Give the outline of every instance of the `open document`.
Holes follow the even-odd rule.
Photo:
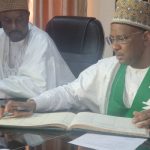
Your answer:
[[[119,136],[107,135],[97,134],[93,134],[87,133],[74,140],[68,143],[70,143],[76,145],[93,149],[100,150],[134,150],[145,141],[147,140],[143,138],[137,138],[125,137]]]

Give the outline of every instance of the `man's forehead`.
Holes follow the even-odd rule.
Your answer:
[[[128,34],[137,32],[140,30],[137,28],[129,25],[123,24],[113,23],[115,24],[111,24],[111,28],[110,33],[111,36],[116,36],[114,37],[119,36],[128,35]]]
[[[25,15],[27,12],[24,10],[18,10],[16,11],[12,10],[14,11],[10,11],[2,12],[0,13],[0,17],[11,17],[9,18],[14,17],[19,17]]]

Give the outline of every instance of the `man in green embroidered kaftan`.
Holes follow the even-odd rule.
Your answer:
[[[27,107],[32,110],[41,112],[48,111],[66,110],[74,108],[80,110],[88,109],[94,112],[111,115],[126,117],[133,117],[133,122],[136,123],[138,122],[138,126],[141,127],[148,128],[150,124],[150,105],[149,101],[150,97],[150,31],[150,3],[145,1],[139,0],[118,0],[115,13],[111,25],[111,31],[110,36],[106,39],[111,45],[114,52],[116,56],[100,60],[97,64],[95,64],[83,71],[77,79],[67,85],[61,86],[52,90],[47,91],[40,95],[29,100],[25,103],[18,103],[11,101],[6,105],[5,111],[11,111],[18,106]]]

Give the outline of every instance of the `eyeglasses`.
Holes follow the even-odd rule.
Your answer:
[[[119,35],[115,37],[110,36],[105,38],[107,43],[109,44],[107,45],[111,45],[115,43],[120,44],[127,44],[130,40],[132,35],[133,36],[134,36],[138,34],[144,33],[144,31],[140,32],[142,31],[138,32],[140,31],[133,33],[132,34],[124,35]]]

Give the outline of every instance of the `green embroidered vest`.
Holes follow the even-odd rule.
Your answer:
[[[109,115],[125,117],[133,117],[133,112],[136,111],[142,111],[142,107],[144,106],[143,101],[147,101],[150,97],[150,70],[149,68],[136,94],[132,104],[131,108],[128,109],[124,104],[123,99],[123,95],[125,87],[125,78],[126,70],[127,66],[125,65],[121,65],[118,71],[112,84],[111,91],[108,104],[107,113]]]

